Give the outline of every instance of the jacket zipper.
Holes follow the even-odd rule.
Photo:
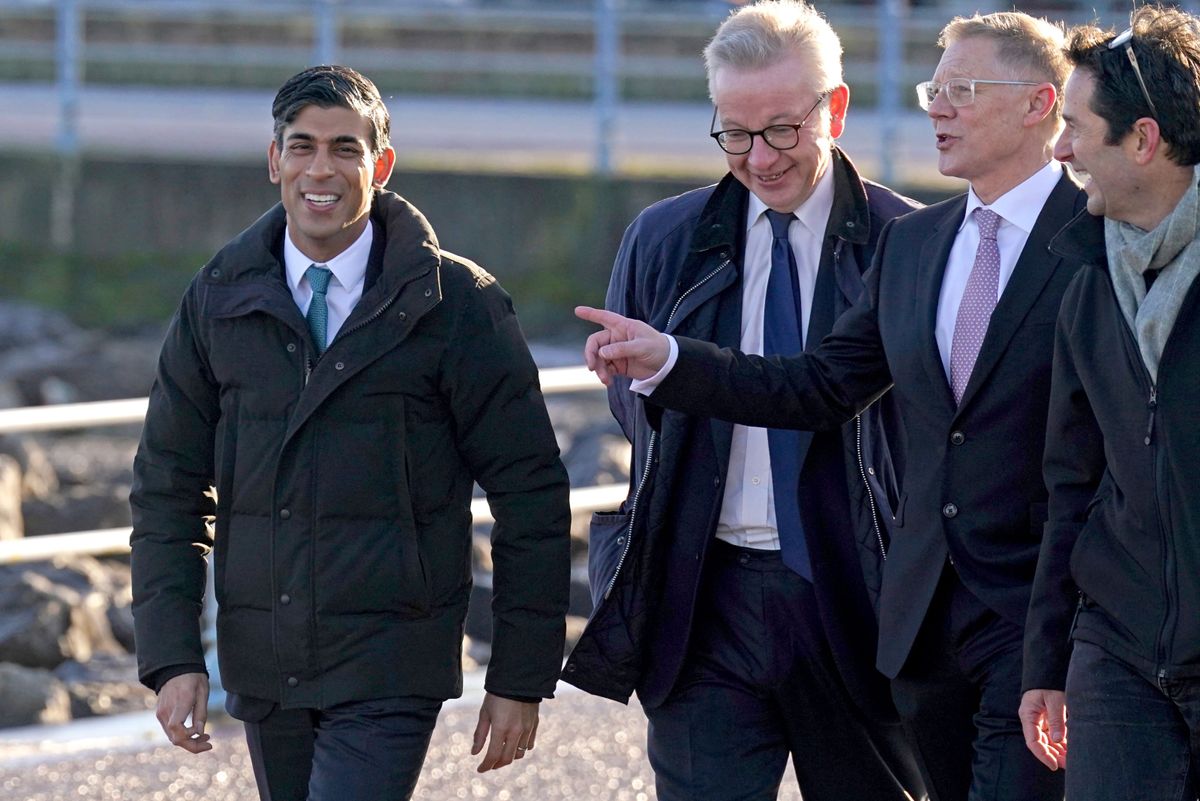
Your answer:
[[[608,599],[627,559],[631,547],[639,500],[651,472],[658,432],[652,431],[648,443],[643,471],[629,505],[630,523],[623,550],[604,594],[604,599]],[[710,280],[731,263],[727,257],[722,263],[679,296],[672,308],[663,330],[668,330],[683,300]]]
[[[873,527],[880,550],[882,559],[886,561],[887,557],[885,545],[879,525],[876,503],[873,493],[865,468],[862,450],[862,425],[861,414],[855,416],[856,432],[856,451],[859,471],[866,490]]]
[[[365,319],[354,325],[353,327],[339,331],[339,334],[349,334],[362,328],[379,318],[395,301],[404,287],[400,287],[388,297],[384,300],[380,306]],[[304,385],[306,388],[314,368],[314,360],[310,357],[305,360]]]

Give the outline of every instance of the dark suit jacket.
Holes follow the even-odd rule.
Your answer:
[[[948,256],[966,207],[964,195],[899,218],[884,229],[867,282],[868,296],[843,317],[815,352],[789,359],[753,357],[680,337],[679,362],[650,398],[650,402],[696,414],[705,413],[750,425],[822,429],[840,424],[891,388],[905,429],[893,447],[905,469],[881,590],[878,669],[894,678],[904,665],[948,557],[966,586],[994,611],[1023,627],[1046,511],[1046,493],[1041,474],[1055,320],[1062,295],[1079,263],[1047,252],[1048,240],[1087,204],[1082,190],[1065,174],[1048,198],[996,308],[961,405],[956,407],[933,334],[940,288]]]

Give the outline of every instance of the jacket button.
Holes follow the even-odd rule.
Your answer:
[[[279,600],[282,605],[290,605],[291,601],[290,595],[285,593],[280,596]]]
[[[289,509],[284,508],[280,511],[279,515],[281,520],[287,520],[291,518],[291,514]]]
[[[856,225],[855,221],[851,220],[846,222],[846,227],[851,229],[855,227],[856,227]]]
[[[286,347],[287,352],[292,353],[296,352],[296,347],[295,343],[288,343]]]
[[[868,467],[866,472],[870,475],[874,476],[876,471],[874,467]]]
[[[942,512],[945,518],[953,518],[957,516],[959,510],[955,504],[951,503],[948,503],[943,506]]]
[[[405,312],[399,312],[398,317],[398,319],[402,322],[406,320],[407,318],[407,313]]]
[[[713,483],[714,487],[716,487],[720,486],[720,477],[716,477],[713,479]]]
[[[340,362],[336,362],[334,366],[336,370],[340,371],[344,369],[345,366],[343,362],[339,361]]]
[[[293,688],[299,685],[299,681],[295,676],[287,678],[287,685]]]
[[[428,288],[427,288],[424,293],[425,298],[431,297],[432,293],[432,289]]]
[[[213,268],[210,272],[210,276],[213,278],[219,278],[221,274],[221,270],[218,268]]]
[[[960,431],[953,431],[950,436],[950,442],[954,445],[962,445],[965,441],[965,435]]]

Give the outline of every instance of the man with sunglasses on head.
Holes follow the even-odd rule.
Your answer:
[[[1046,801],[1063,798],[1062,774],[1046,771],[1026,749],[1018,715],[1023,630],[1047,506],[1041,468],[1050,380],[1053,325],[1062,296],[1080,262],[1046,252],[1049,238],[1085,206],[1084,193],[1050,155],[1059,124],[1061,88],[1068,72],[1059,28],[1020,12],[953,19],[941,33],[944,52],[932,80],[917,87],[919,100],[933,123],[941,173],[969,181],[967,193],[895,220],[881,233],[864,301],[843,315],[817,350],[789,358],[752,356],[679,336],[672,337],[604,312],[582,309],[579,315],[606,326],[588,342],[587,357],[604,379],[618,372],[644,381],[649,408],[662,407],[754,425],[825,429],[842,424],[890,389],[904,428],[892,445],[901,489],[882,581],[877,666],[887,677],[933,801]]]
[[[1196,798],[1200,788],[1200,495],[1194,469],[1200,454],[1200,104],[1200,20],[1174,9],[1143,7],[1134,12],[1131,28],[1118,36],[1088,25],[1073,32],[1066,54],[1076,67],[1065,88],[1065,128],[1054,153],[1087,178],[1088,209],[1052,240],[1051,251],[1079,254],[1086,263],[1064,295],[1056,334],[1045,465],[1050,511],[1028,619],[1022,709],[1030,749],[1053,769],[1061,764],[1050,744],[1068,742],[1067,797],[1089,801],[1177,801]]]
[[[610,389],[610,406],[633,446],[631,496],[618,513],[596,515],[591,532],[590,569],[597,609],[565,669],[564,679],[591,692],[625,702],[635,690],[649,720],[648,750],[660,801],[775,799],[790,755],[805,801],[899,801],[923,794],[883,677],[873,669],[876,623],[873,607],[895,491],[877,407],[840,430],[815,434],[749,428],[644,406],[622,381]],[[839,37],[812,7],[794,0],[779,0],[741,8],[724,21],[704,53],[715,113],[711,132],[731,170],[719,183],[656,203],[631,223],[619,250],[607,298],[608,307],[666,330],[756,352],[796,352],[815,345],[864,291],[863,277],[884,222],[915,207],[915,203],[861,177],[835,143],[844,125],[850,92],[843,82]]]

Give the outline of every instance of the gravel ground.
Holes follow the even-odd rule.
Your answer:
[[[474,772],[478,759],[470,756],[470,738],[477,712],[474,703],[447,705],[442,714],[415,797],[423,801],[557,799],[602,799],[606,801],[654,801],[653,777],[646,758],[644,717],[635,703],[629,707],[567,690],[544,706],[536,750],[528,757],[494,773],[481,775]],[[239,724],[224,718],[210,727],[216,748],[200,757],[145,741],[143,733],[123,743],[110,742],[97,749],[58,755],[21,755],[13,745],[0,744],[0,798],[10,801],[256,801],[258,797]],[[790,767],[780,797],[781,801],[800,801]]]

